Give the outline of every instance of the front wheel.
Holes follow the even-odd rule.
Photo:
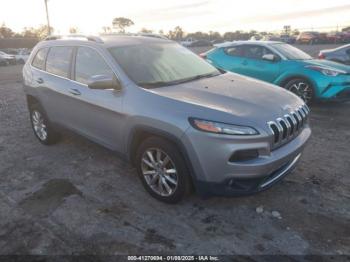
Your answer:
[[[137,172],[145,188],[150,195],[159,200],[168,203],[174,204],[182,200],[191,190],[191,186],[190,175],[181,154],[175,145],[162,138],[156,137],[150,137],[143,142],[139,147],[136,158]]]
[[[314,90],[312,86],[307,80],[301,79],[293,79],[289,81],[284,85],[284,88],[290,91],[301,98],[302,99],[303,99],[306,104],[310,104],[313,102],[314,98]]]

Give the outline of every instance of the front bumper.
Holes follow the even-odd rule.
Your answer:
[[[183,142],[187,146],[187,151],[191,161],[194,173],[194,182],[197,192],[201,195],[236,195],[249,194],[265,190],[280,180],[294,168],[299,159],[305,145],[311,134],[311,130],[307,124],[299,135],[286,144],[276,149],[271,151],[271,146],[268,135],[255,138],[236,139],[231,137],[209,134],[194,130],[188,130]],[[249,150],[254,148],[260,153],[257,158],[245,161],[230,161],[230,156],[236,152],[242,150]]]
[[[197,188],[202,196],[208,195],[229,196],[237,196],[248,195],[260,192],[266,190],[281,180],[293,170],[297,164],[301,156],[301,152],[293,159],[287,162],[279,168],[270,174],[267,174],[266,176],[253,179],[228,179],[220,183],[214,183],[201,181],[197,181]]]
[[[348,75],[342,75],[344,76],[333,77],[335,78],[328,77],[318,78],[315,84],[318,88],[318,92],[317,99],[322,100],[347,101],[350,100],[350,76]]]

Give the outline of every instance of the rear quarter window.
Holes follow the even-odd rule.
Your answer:
[[[61,47],[51,47],[49,52],[47,56],[46,65],[46,71],[48,72],[62,77],[69,78],[70,74],[70,67],[73,50],[73,47],[59,46]]]
[[[46,58],[49,48],[43,48],[39,50],[38,51],[35,56],[32,62],[32,66],[39,69],[44,70],[45,70],[45,62]]]
[[[244,55],[243,48],[242,46],[233,46],[229,47],[226,47],[224,50],[224,51],[227,55],[234,56],[242,56]]]

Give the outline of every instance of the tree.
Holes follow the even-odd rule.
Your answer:
[[[180,26],[176,26],[174,30],[174,36],[175,40],[182,40],[183,38],[184,33],[181,27]]]
[[[160,29],[158,33],[161,35],[164,35],[164,31],[161,29],[161,31]]]
[[[111,29],[109,26],[104,26],[102,27],[103,33],[107,34],[110,33],[111,33],[112,30]]]
[[[349,26],[342,28],[342,32],[349,32],[350,30],[350,26]]]
[[[14,32],[3,23],[1,27],[0,28],[0,38],[5,38],[12,37],[14,34]]]
[[[140,32],[143,33],[152,33],[153,31],[154,30],[145,29],[147,28],[142,28]]]
[[[125,32],[125,28],[130,26],[134,25],[134,22],[131,20],[127,18],[123,17],[116,17],[118,18],[114,18],[112,22],[113,28],[120,30],[118,31],[123,33]]]
[[[35,28],[31,27],[24,27],[22,32],[21,35],[26,38],[33,38],[37,37],[36,31]]]
[[[78,32],[78,28],[73,26],[74,27],[70,27],[69,29],[69,33],[72,34],[76,34]]]
[[[42,25],[40,26],[38,27],[40,28],[35,29],[36,35],[39,39],[43,39],[49,35],[50,33],[54,32],[54,28],[52,27],[50,27],[50,31],[47,25]]]
[[[298,29],[295,29],[292,31],[292,35],[296,36],[300,34],[300,31]]]

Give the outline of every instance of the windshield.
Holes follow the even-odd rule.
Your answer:
[[[313,58],[301,50],[292,46],[288,44],[278,43],[279,44],[274,44],[273,47],[284,56],[288,59],[291,60],[308,60]]]
[[[118,63],[129,77],[132,80],[137,84],[144,87],[150,87],[163,86],[172,84],[176,84],[201,78],[202,77],[208,77],[220,74],[219,71],[204,60],[186,48],[174,43],[154,43],[152,44],[147,44],[128,46],[113,47],[109,49],[111,53]]]

